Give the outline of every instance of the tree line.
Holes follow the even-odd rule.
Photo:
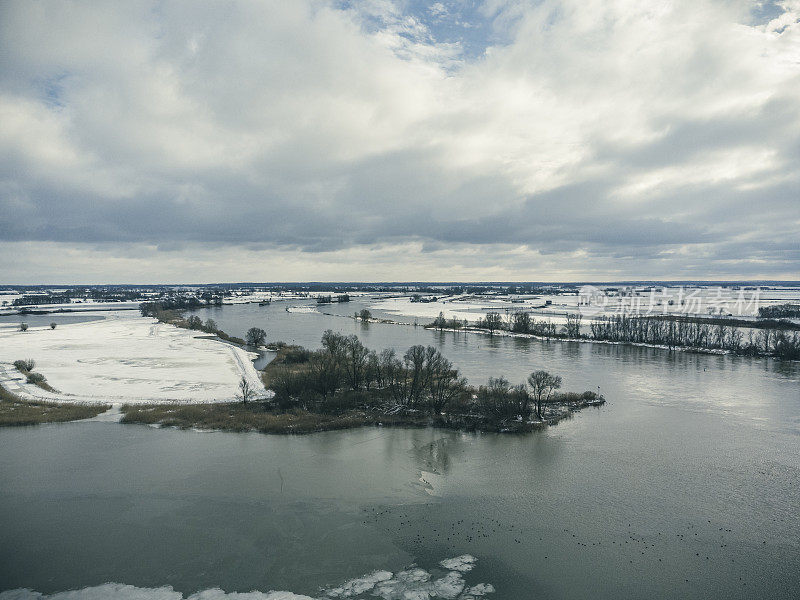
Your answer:
[[[536,320],[529,312],[513,312],[506,320],[497,312],[489,312],[475,324],[477,328],[485,329],[492,333],[500,330],[535,335],[546,338],[581,339],[665,346],[671,350],[681,348],[713,350],[717,349],[748,356],[773,356],[783,359],[800,360],[800,333],[792,323],[772,320],[759,323],[759,329],[738,326],[730,320],[714,322],[710,319],[695,320],[690,317],[613,315],[598,318],[589,323],[588,332],[582,331],[582,316],[578,314],[567,315],[565,324],[560,327],[548,320]],[[449,322],[441,315],[432,325],[441,328]]]
[[[761,307],[758,310],[758,314],[759,318],[787,319],[792,318],[800,318],[800,304],[783,303],[785,304]]]

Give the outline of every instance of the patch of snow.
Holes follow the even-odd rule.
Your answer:
[[[0,329],[0,383],[23,398],[68,402],[121,403],[147,403],[170,402],[195,403],[235,401],[240,379],[244,376],[259,397],[268,395],[251,361],[255,355],[235,346],[199,336],[195,332],[160,323],[153,319],[119,313],[105,320],[61,325],[52,331],[49,327],[32,327],[25,332],[7,328]],[[50,393],[26,382],[13,366],[14,359],[33,358],[36,362],[35,370],[45,375],[49,384],[61,393]]]

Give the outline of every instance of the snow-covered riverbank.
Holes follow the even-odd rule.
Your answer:
[[[252,363],[253,355],[242,349],[190,331],[159,323],[154,319],[121,314],[99,321],[59,325],[55,330],[48,327],[33,327],[22,333],[15,325],[0,326],[0,383],[12,392],[25,399],[53,400],[66,402],[131,403],[199,403],[231,401],[235,399],[241,377],[246,377],[259,396],[267,393]],[[15,359],[33,358],[36,362],[35,370],[45,375],[49,384],[61,393],[52,393],[25,382],[24,377],[12,366]]]

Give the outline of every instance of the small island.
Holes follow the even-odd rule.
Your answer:
[[[276,352],[275,359],[261,372],[265,387],[273,392],[270,398],[256,399],[248,382],[242,379],[237,403],[129,405],[122,406],[122,423],[139,423],[188,428],[275,433],[304,433],[367,426],[427,426],[468,431],[519,433],[531,431],[556,423],[582,408],[602,405],[606,400],[595,392],[561,392],[561,378],[542,370],[531,373],[525,384],[513,385],[503,377],[490,378],[486,385],[470,386],[448,359],[432,346],[414,345],[399,357],[394,350],[373,351],[365,347],[355,334],[347,336],[328,330],[322,335],[322,349],[313,351],[279,342],[270,346]]]

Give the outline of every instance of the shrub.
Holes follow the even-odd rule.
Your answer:
[[[57,324],[55,322],[51,322],[50,325],[50,327],[53,331],[57,326]]]
[[[488,418],[507,419],[517,417],[528,418],[530,411],[528,404],[528,396],[524,386],[511,386],[505,377],[490,378],[487,386],[480,386],[477,392],[476,402],[479,413]]]
[[[299,364],[308,362],[311,355],[310,351],[301,347],[294,347],[286,350],[283,354],[283,360],[284,364]]]
[[[22,372],[28,372],[32,371],[35,367],[35,361],[30,358],[29,359],[19,360],[14,361],[14,365],[16,369]]]
[[[274,375],[271,380],[270,387],[275,393],[275,398],[282,407],[290,400],[298,397],[305,390],[312,388],[311,378],[307,372],[296,372],[283,369]]]
[[[573,402],[589,401],[596,400],[598,397],[597,393],[592,391],[586,391],[581,393],[575,392],[557,392],[552,395],[551,402],[562,402],[566,403]]]
[[[28,328],[28,324],[26,323],[21,323],[19,326],[19,330],[23,332],[27,331]]]
[[[45,376],[40,373],[32,372],[27,374],[27,383],[36,384],[40,384],[45,382],[46,380]]]

